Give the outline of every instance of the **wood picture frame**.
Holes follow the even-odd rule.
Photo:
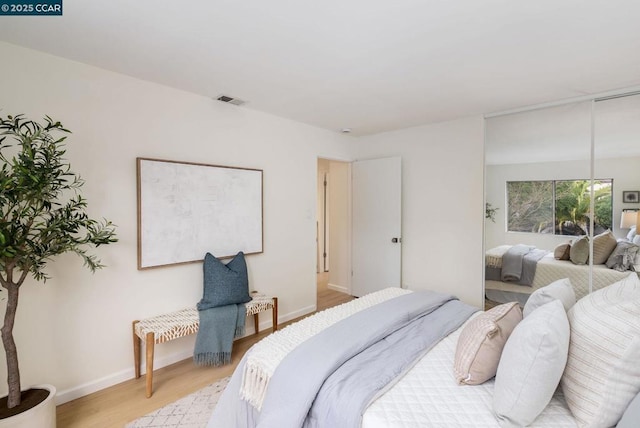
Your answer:
[[[622,202],[625,203],[640,203],[640,191],[623,191],[622,194]]]
[[[138,252],[138,270],[170,265],[200,262],[208,251],[218,258],[232,257],[242,250],[245,254],[263,253],[263,170],[245,168],[137,157],[136,162],[137,178]]]

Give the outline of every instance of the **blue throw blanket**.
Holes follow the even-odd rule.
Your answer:
[[[197,334],[194,355],[194,363],[201,366],[206,365],[220,366],[231,362],[231,352],[234,338],[243,335],[245,330],[246,309],[244,304],[234,304],[230,305],[222,306],[201,310],[199,310],[199,329]]]

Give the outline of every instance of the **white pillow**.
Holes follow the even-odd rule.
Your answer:
[[[504,348],[498,368],[495,380],[493,408],[500,425],[505,427],[530,425],[549,403],[560,381],[567,359],[570,337],[570,327],[564,307],[559,300],[554,300],[535,310],[514,329]]]
[[[628,277],[582,298],[569,310],[568,315],[571,326],[571,339],[567,364],[561,383],[567,404],[580,426],[606,427],[615,426],[629,404],[640,389],[640,280],[636,273],[631,273]]]
[[[536,309],[554,300],[560,300],[564,307],[565,311],[567,311],[575,304],[576,300],[575,292],[568,277],[554,282],[533,292],[527,300],[523,310],[523,317],[526,317]]]
[[[627,240],[632,241],[634,241],[633,240],[637,234],[636,231],[636,227],[635,225],[631,227],[627,235]]]

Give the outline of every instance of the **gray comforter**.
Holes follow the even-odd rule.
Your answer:
[[[279,428],[284,427],[359,427],[362,415],[369,404],[443,337],[457,328],[477,309],[445,295],[431,292],[416,292],[395,298],[360,312],[330,327],[303,343],[284,359],[271,378],[261,413],[238,397],[245,360],[241,361],[214,412],[208,426],[212,428],[239,427]]]

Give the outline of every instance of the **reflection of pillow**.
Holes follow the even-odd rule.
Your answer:
[[[554,258],[558,260],[569,260],[570,258],[570,254],[571,244],[569,243],[564,243],[557,245],[554,250]]]
[[[566,364],[570,338],[570,328],[564,308],[559,300],[555,300],[538,308],[519,324],[515,328],[505,345],[496,375],[493,402],[493,408],[501,426],[529,426],[549,403],[559,383]]]
[[[459,337],[456,350],[454,364],[454,374],[459,384],[474,385],[481,384],[495,375],[504,345],[514,328],[522,319],[522,314],[517,302],[513,302],[497,306],[476,317],[465,326]]]
[[[634,263],[636,255],[640,247],[639,247],[631,242],[624,241],[620,241],[606,262],[606,266],[612,269],[623,272],[629,270]]]
[[[604,264],[607,260],[612,252],[617,246],[617,241],[611,230],[606,231],[598,235],[593,238],[593,264]]]
[[[589,244],[588,237],[585,235],[575,240],[572,244],[570,250],[570,260],[575,264],[586,264],[588,260],[589,256]]]
[[[203,278],[204,282],[203,298],[197,305],[198,310],[202,310],[215,307],[249,302],[251,299],[248,292],[248,277],[246,264],[243,253],[239,252],[229,263],[225,264],[209,253],[206,254],[203,267],[204,274]]]
[[[565,278],[556,281],[533,292],[527,300],[523,310],[523,317],[527,317],[529,315],[536,309],[554,300],[560,300],[566,312],[575,304],[576,300],[575,293],[569,278]]]
[[[561,383],[567,403],[579,426],[610,427],[616,424],[633,398],[640,390],[640,308],[640,280],[636,273],[631,273],[628,277],[609,286],[594,292],[580,299],[568,313],[571,329],[571,335],[568,359]]]

